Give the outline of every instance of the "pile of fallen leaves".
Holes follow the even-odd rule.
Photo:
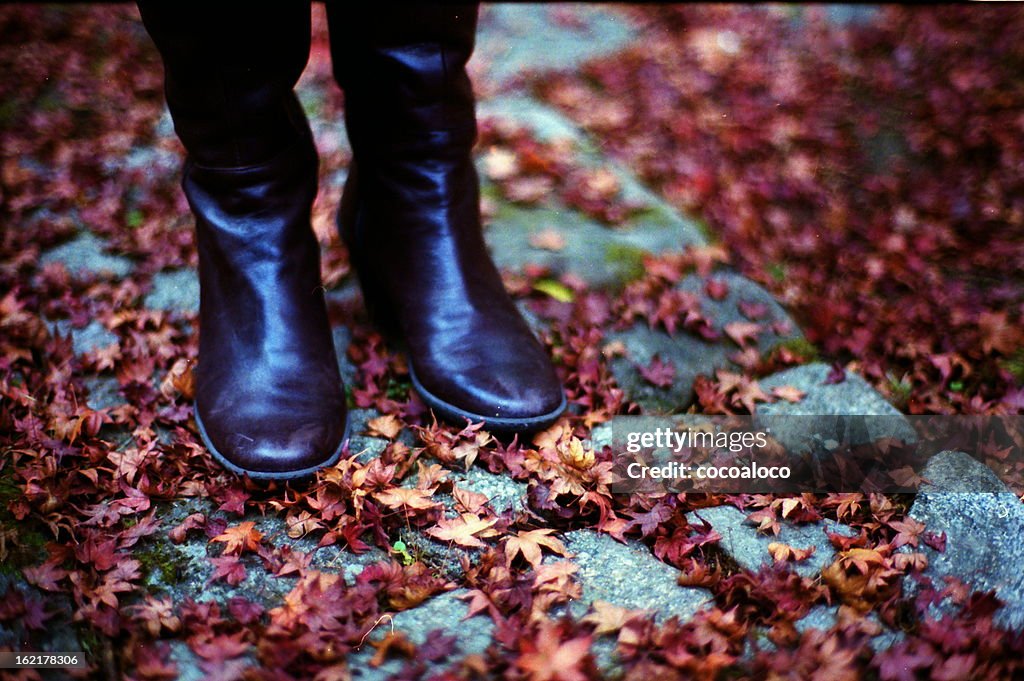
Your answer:
[[[550,274],[536,267],[508,278],[509,287],[541,319],[570,403],[569,417],[527,441],[501,442],[471,424],[463,428],[435,424],[410,388],[406,366],[372,330],[358,302],[332,297],[330,318],[351,330],[352,406],[378,410],[364,432],[387,443],[377,457],[356,452],[306,486],[254,486],[220,470],[199,443],[190,405],[195,313],[150,310],[142,303],[158,271],[196,263],[189,219],[177,185],[178,143],[156,132],[162,116],[160,63],[131,7],[5,7],[0,13],[0,146],[3,150],[0,272],[0,622],[30,648],[69,620],[97,675],[174,679],[185,646],[211,676],[263,678],[347,678],[346,655],[373,646],[372,664],[399,659],[402,679],[422,679],[433,662],[452,667],[444,678],[500,678],[548,681],[598,678],[593,643],[614,640],[626,679],[743,678],[963,678],[967,670],[996,679],[1020,675],[1024,640],[993,625],[994,598],[953,583],[903,594],[903,579],[923,566],[920,547],[944,542],[906,516],[907,499],[873,495],[617,495],[610,493],[610,452],[588,445],[593,426],[638,410],[615,384],[607,360],[621,351],[604,333],[634,322],[749,347],[750,327],[717,328],[676,285],[689,272],[707,273],[727,249],[713,247],[646,261],[644,275],[613,296],[566,277],[560,282],[572,295],[551,298],[535,285]],[[992,50],[1019,67],[1019,46],[994,40],[983,22],[939,11],[887,27],[856,34],[815,25],[791,36],[781,18],[740,8],[644,10],[659,27],[646,50],[544,86],[545,93],[603,136],[665,194],[712,222],[743,267],[808,316],[815,341],[838,360],[848,352],[874,380],[905,370],[913,409],[1013,409],[1014,321],[1019,321],[1019,251],[1010,250],[1021,191],[1012,185],[1013,117],[998,140],[992,122],[975,136],[950,134],[964,117],[996,115],[957,97],[949,120],[934,115],[906,132],[917,153],[898,174],[882,168],[849,195],[837,183],[863,169],[851,163],[853,131],[827,116],[848,70],[854,83],[880,81],[873,97],[888,102],[929,73],[914,67],[916,50],[961,50],[947,58],[968,75],[927,81],[938,92],[976,85],[971,73],[1001,74],[987,60]],[[680,569],[682,585],[708,588],[714,601],[685,623],[599,602],[583,617],[568,616],[566,605],[582,594],[560,532],[584,527],[647,546],[656,558]],[[595,218],[613,224],[630,212],[607,174],[578,169],[561,150],[485,125],[485,164],[504,197],[529,204],[542,186]],[[725,503],[743,508],[763,531],[833,518],[853,528],[853,536],[831,535],[838,559],[813,580],[797,575],[786,564],[807,559],[806,552],[774,543],[775,564],[753,574],[730,562],[713,527],[687,521],[689,511]],[[419,646],[387,626],[388,616],[457,586],[466,588],[468,609],[494,620],[493,643],[486,653],[458,659],[452,636],[432,636]],[[131,276],[71,275],[60,265],[39,266],[40,252],[84,230],[101,236],[134,263]],[[746,354],[743,374],[719,375],[701,387],[705,410],[740,414],[776,396],[759,393],[753,376],[770,360]],[[529,509],[498,512],[491,501],[454,480],[471,465],[523,482]],[[206,571],[182,599],[155,550],[197,546]],[[117,340],[80,356],[53,324],[65,320],[76,330],[95,320]],[[817,605],[839,605],[839,622],[828,631],[799,632],[795,623]],[[324,30],[318,26],[308,84],[329,87]],[[86,404],[96,376],[117,381],[117,406],[93,409]],[[320,136],[325,180],[347,160],[336,138]],[[329,187],[315,210],[314,226],[325,243],[338,187]],[[928,153],[955,155],[971,144],[966,162],[928,176]],[[349,269],[336,250],[324,254],[329,283],[344,280]],[[877,654],[870,645],[883,622],[904,636]],[[440,546],[446,561],[408,550],[410,535]],[[894,231],[880,205],[896,196],[907,206]],[[965,274],[968,263],[1007,283],[983,288]],[[1000,92],[1008,113],[1018,93],[1008,80],[978,93]],[[918,293],[899,319],[890,312],[901,290]],[[948,272],[949,249],[979,244]],[[315,102],[329,116],[340,111],[336,93]],[[949,330],[939,335],[929,310],[938,303]],[[987,144],[1004,154],[1002,175],[991,168]],[[769,58],[793,65],[774,83]],[[922,295],[923,282],[950,282],[938,295]],[[927,609],[939,599],[953,607],[939,620]],[[656,385],[672,379],[653,365],[645,376]],[[763,276],[772,262],[785,269],[779,283]],[[376,555],[352,576],[338,567]],[[1008,228],[973,222],[977,209]],[[784,354],[769,361],[783,367],[803,358]]]
[[[809,339],[830,359],[853,363],[882,392],[909,413],[1022,413],[1024,402],[1024,111],[1024,12],[957,7],[885,7],[868,22],[839,26],[826,20],[827,8],[681,6],[632,10],[643,28],[644,40],[622,54],[535,84],[538,92],[600,138],[606,153],[619,157],[674,204],[705,219],[744,273],[765,286],[793,311]]]

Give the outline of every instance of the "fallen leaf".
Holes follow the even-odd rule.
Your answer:
[[[467,548],[481,548],[486,545],[477,537],[492,537],[498,535],[497,531],[490,529],[497,521],[496,517],[486,521],[471,513],[464,513],[454,519],[443,518],[439,520],[436,526],[426,530],[427,534],[441,541],[454,543]]]
[[[542,547],[557,554],[565,556],[569,553],[561,541],[554,537],[549,536],[555,531],[551,529],[537,529],[526,531],[518,531],[515,536],[508,537],[505,544],[505,555],[507,561],[510,565],[517,555],[521,554],[528,563],[535,568],[539,566],[542,558]]]

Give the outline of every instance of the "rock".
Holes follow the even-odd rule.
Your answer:
[[[830,440],[858,445],[889,437],[915,443],[918,437],[908,420],[857,374],[847,371],[844,380],[838,383],[825,384],[831,368],[823,363],[812,363],[783,371],[760,381],[761,387],[768,393],[775,387],[792,386],[805,393],[804,399],[795,403],[783,401],[757,405],[755,423],[770,430],[773,436],[795,454],[818,450],[823,442]],[[852,416],[868,416],[873,418],[849,418]]]
[[[347,326],[337,326],[332,329],[332,337],[339,368],[343,380],[346,386],[351,386],[355,383],[357,370],[347,356],[347,351],[352,339],[351,332]]]
[[[572,604],[571,610],[576,617],[582,616],[594,600],[602,600],[630,609],[655,611],[658,621],[675,615],[685,622],[714,597],[706,589],[681,587],[677,582],[679,571],[657,559],[647,548],[636,543],[622,544],[608,535],[585,529],[568,532],[563,539],[567,549],[574,554],[573,562],[579,566],[577,577],[583,589],[582,599]]]
[[[642,271],[642,261],[645,254],[662,252],[680,248],[680,234],[669,226],[647,231],[610,228],[595,222],[575,211],[556,205],[552,199],[547,206],[527,207],[501,202],[497,212],[485,230],[485,236],[495,262],[501,268],[520,272],[526,265],[537,265],[550,268],[554,276],[573,274],[594,287],[615,287],[636,278]],[[559,252],[541,249],[531,245],[532,237],[543,230],[554,231],[564,238],[565,245]]]
[[[489,647],[494,626],[493,621],[486,615],[478,615],[464,620],[469,608],[460,598],[469,592],[465,588],[438,595],[413,608],[393,614],[391,622],[384,620],[369,637],[378,640],[393,629],[396,633],[401,632],[417,646],[422,645],[429,637],[452,636],[457,639],[455,650],[448,660],[448,664],[468,655],[481,654]],[[350,656],[348,660],[354,681],[384,681],[402,669],[403,663],[397,660],[389,660],[377,668],[371,668],[368,664],[375,650],[368,645],[360,651]],[[447,663],[434,663],[429,665],[425,678],[444,670]]]
[[[73,350],[76,355],[80,356],[98,349],[106,347],[119,341],[118,336],[105,328],[99,321],[94,319],[84,327],[80,329],[73,328],[69,320],[60,320],[46,323],[52,333],[59,333],[62,337],[72,336]]]
[[[199,659],[192,651],[189,647],[186,641],[178,639],[170,641],[170,659],[176,666],[179,681],[203,681],[208,675],[203,671],[199,664]]]
[[[481,494],[487,497],[490,505],[494,512],[500,515],[508,512],[515,513],[524,512],[527,508],[527,487],[526,483],[516,481],[508,477],[491,473],[477,466],[473,466],[467,471],[450,471],[448,478],[460,488]]]
[[[364,464],[379,456],[387,447],[389,441],[383,438],[375,437],[363,434],[367,431],[367,423],[374,418],[379,417],[380,413],[374,409],[350,409],[348,413],[349,443],[349,455],[357,455],[357,461]]]
[[[867,644],[877,653],[890,648],[906,638],[906,634],[902,631],[889,629],[880,620],[875,612],[868,612],[859,623],[866,632],[879,632],[871,637]],[[794,626],[799,633],[804,634],[813,629],[828,631],[838,623],[839,615],[839,606],[818,605],[813,607],[804,617],[796,622]]]
[[[71,240],[46,251],[41,255],[39,263],[43,266],[57,262],[62,263],[70,274],[77,276],[95,274],[109,274],[118,277],[126,277],[132,271],[132,261],[127,257],[112,255],[104,252],[106,242],[90,232],[84,231]]]
[[[120,406],[126,402],[121,394],[119,381],[113,376],[89,376],[84,379],[85,386],[88,390],[87,405],[90,409],[98,410]]]
[[[592,143],[586,133],[571,120],[556,109],[531,97],[513,94],[495,97],[479,102],[477,110],[479,119],[491,118],[512,123],[516,126],[529,130],[537,140],[545,144],[568,140],[579,148],[589,148],[594,151]]]
[[[1019,631],[1024,625],[1024,572],[1020,567],[1024,559],[1021,539],[1024,535],[1024,505],[987,466],[962,452],[944,451],[934,456],[921,474],[930,483],[922,486],[908,515],[925,524],[927,531],[946,534],[946,551],[940,553],[926,546],[921,548],[930,562],[924,573],[940,591],[945,585],[943,577],[955,577],[981,593],[992,589],[1005,605],[996,613],[995,621],[1003,627]],[[904,584],[912,591],[917,589],[912,579]],[[948,606],[939,610],[949,612]]]
[[[607,681],[614,681],[623,678],[622,664],[618,651],[618,643],[616,637],[606,635],[597,638],[592,642],[590,651],[594,659],[595,665]]]
[[[603,8],[574,5],[518,4],[512,5],[486,5],[481,13],[472,70],[484,72],[475,80],[498,85],[523,73],[550,70],[553,65],[568,71],[584,61],[619,51],[636,37],[638,29],[623,15]]]
[[[879,15],[881,5],[840,3],[825,3],[816,5],[813,10],[818,18],[822,18],[828,22],[838,27],[863,25],[872,23]],[[807,14],[809,7],[792,4],[765,3],[751,6],[760,8],[767,12],[780,15],[787,18],[796,29],[802,30],[806,29],[808,20]]]
[[[11,590],[19,592],[25,602],[40,605],[50,616],[43,631],[32,630],[17,616],[0,622],[0,648],[7,650],[23,650],[47,652],[67,652],[83,650],[72,624],[72,618],[75,611],[75,605],[69,595],[64,593],[46,593],[27,583],[19,568],[2,564],[0,572],[0,599],[5,599]]]
[[[753,321],[741,312],[740,305],[745,304],[763,305],[765,314],[755,321],[764,327],[760,336],[775,336],[781,341],[803,338],[795,323],[784,309],[771,294],[759,285],[737,272],[720,268],[705,278],[694,274],[688,275],[678,284],[677,289],[699,295],[702,309],[717,329],[724,329],[725,325],[736,322],[748,322]],[[715,300],[706,294],[705,289],[710,281],[725,285],[727,292],[721,300]],[[769,328],[774,324],[789,326],[788,332],[773,334]]]
[[[839,609],[837,605],[831,606],[819,605],[810,609],[806,615],[795,623],[796,630],[802,634],[811,629],[828,630],[835,625]]]
[[[713,375],[718,368],[736,369],[730,358],[740,350],[731,340],[724,338],[717,342],[709,342],[684,331],[677,331],[673,337],[661,329],[650,329],[645,322],[639,322],[626,331],[608,334],[608,341],[621,341],[627,348],[628,356],[614,359],[611,364],[613,374],[630,399],[640,404],[647,413],[664,413],[681,410],[692,402],[694,381],[698,375]],[[764,330],[759,334],[757,346],[762,353],[781,343],[801,338],[794,322],[766,290],[738,274],[722,270],[708,277],[725,283],[730,291],[721,301],[714,301],[704,291],[706,280],[692,274],[679,283],[678,289],[698,294],[702,311],[712,322],[716,329],[721,330],[729,323],[749,320],[738,310],[741,302],[762,304],[767,312],[759,322]],[[675,379],[670,387],[662,388],[652,385],[641,376],[637,366],[648,366],[655,356],[675,366]],[[772,328],[774,322],[789,328],[783,335],[776,334]]]
[[[518,270],[529,264],[549,267],[555,275],[570,273],[597,287],[616,287],[642,274],[643,255],[679,250],[687,246],[707,243],[704,229],[699,223],[679,215],[674,208],[648,189],[627,169],[603,157],[589,137],[558,111],[527,97],[509,96],[481,102],[479,116],[505,121],[528,130],[541,141],[568,140],[575,146],[574,160],[582,167],[607,169],[616,177],[620,187],[620,200],[637,207],[637,211],[624,223],[613,228],[599,223],[549,197],[540,206],[522,206],[502,199],[483,177],[482,192],[496,204],[496,212],[484,234],[499,267]],[[556,251],[536,247],[530,242],[542,231],[554,232],[563,238],[565,246]]]
[[[153,592],[169,595],[175,603],[190,597],[197,601],[212,600],[224,605],[231,597],[241,595],[268,608],[276,606],[291,589],[293,580],[274,576],[265,570],[259,558],[249,555],[243,557],[242,562],[247,570],[247,576],[240,584],[233,586],[221,580],[210,582],[215,568],[209,559],[219,552],[203,533],[190,533],[184,543],[176,544],[171,541],[167,533],[192,513],[200,512],[209,517],[219,515],[213,502],[205,499],[183,498],[170,503],[161,509],[161,531],[141,540],[134,549],[133,556],[141,562],[145,573],[145,585]],[[283,521],[276,517],[263,517],[239,518],[231,516],[229,526],[247,520],[256,521],[258,529],[266,535],[278,534],[288,540]],[[275,528],[267,525],[276,521]]]
[[[826,364],[817,362],[782,371],[762,380],[760,385],[767,389],[789,385],[804,391],[807,395],[798,403],[781,402],[761,405],[757,412],[767,414],[808,415],[846,415],[853,414],[866,415],[897,416],[901,414],[857,374],[847,371],[842,382],[831,384],[826,383],[831,368]]]
[[[797,549],[814,548],[814,552],[804,561],[788,563],[802,577],[813,578],[836,559],[834,550],[827,536],[827,532],[854,536],[856,532],[847,526],[827,520],[820,524],[798,525],[782,522],[779,534],[775,536],[760,533],[753,524],[747,522],[747,514],[732,506],[723,505],[699,510],[687,514],[687,520],[692,524],[698,524],[705,519],[722,537],[719,546],[744,569],[755,572],[764,564],[774,561],[768,551],[768,546],[774,542],[784,543]]]
[[[462,489],[478,493],[488,497],[491,508],[499,515],[507,513],[517,514],[527,509],[527,486],[501,475],[496,475],[475,466],[467,470],[449,470],[447,479]],[[439,540],[427,534],[424,528],[411,528],[401,535],[401,539],[408,545],[410,552],[431,567],[434,571],[450,580],[458,580],[464,576],[461,561],[464,557],[473,563],[479,554],[478,549],[461,547],[450,542]],[[456,510],[454,495],[438,491],[432,498],[443,506],[443,515],[448,518],[457,517],[460,511]],[[413,475],[402,484],[406,487],[414,487],[419,476]]]
[[[145,297],[143,303],[147,308],[180,312],[188,314],[197,312],[199,308],[199,284],[197,271],[190,269],[181,269],[161,272],[154,274],[152,291]]]

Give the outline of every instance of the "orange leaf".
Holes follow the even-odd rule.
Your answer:
[[[454,485],[452,494],[457,503],[467,512],[475,515],[480,513],[489,500],[486,495],[469,490],[461,488],[456,485]]]
[[[452,542],[461,546],[472,548],[480,548],[486,546],[476,535],[487,537],[494,536],[498,533],[490,528],[496,523],[497,519],[484,520],[470,513],[465,513],[460,516],[452,519],[444,518],[438,521],[437,526],[427,530],[427,534],[441,541]]]
[[[593,611],[582,618],[582,621],[596,625],[593,635],[598,636],[615,633],[631,621],[645,615],[644,611],[631,610],[600,600],[596,600],[592,603]]]
[[[768,551],[773,558],[775,562],[800,561],[805,560],[813,554],[815,550],[813,546],[806,549],[798,549],[783,543],[777,542],[771,542],[768,546]]]
[[[367,434],[376,437],[381,437],[392,440],[401,432],[403,426],[400,420],[395,416],[391,414],[387,414],[371,419],[367,423]]]
[[[792,403],[796,403],[801,401],[805,397],[806,393],[790,385],[785,385],[783,386],[779,386],[772,389],[772,394],[777,397]]]
[[[744,347],[748,344],[756,344],[757,339],[757,335],[761,330],[762,326],[758,323],[737,321],[725,325],[724,330],[726,334],[740,347]]]
[[[551,551],[560,555],[566,556],[568,552],[563,543],[556,538],[549,536],[555,530],[549,529],[538,529],[527,531],[518,531],[516,536],[508,537],[505,546],[505,552],[507,560],[510,564],[520,552],[524,559],[535,568],[540,564],[542,557],[542,547],[546,547]]]
[[[388,508],[395,509],[404,506],[411,509],[424,510],[435,508],[439,505],[431,498],[435,490],[431,489],[427,490],[394,487],[383,491],[375,492],[374,497]]]
[[[263,535],[255,527],[255,523],[251,521],[245,521],[236,526],[228,528],[221,534],[211,540],[225,543],[224,553],[239,555],[247,551],[257,552]]]

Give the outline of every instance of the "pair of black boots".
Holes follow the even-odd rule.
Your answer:
[[[318,246],[310,226],[310,210],[317,191],[317,157],[310,130],[292,90],[307,62],[310,44],[310,5],[290,2],[193,5],[178,3],[140,2],[143,19],[164,60],[168,106],[188,156],[183,185],[197,224],[201,292],[199,365],[197,370],[196,419],[210,453],[229,469],[256,478],[284,479],[305,476],[338,460],[347,435],[346,400],[330,332],[320,279]],[[413,384],[427,405],[444,419],[481,422],[494,432],[528,432],[552,423],[566,406],[563,391],[547,355],[518,314],[485,247],[480,229],[478,180],[470,153],[476,134],[473,94],[465,66],[474,46],[477,6],[407,4],[383,7],[327,3],[335,77],[346,93],[346,124],[354,155],[338,221],[374,320],[404,346]]]

